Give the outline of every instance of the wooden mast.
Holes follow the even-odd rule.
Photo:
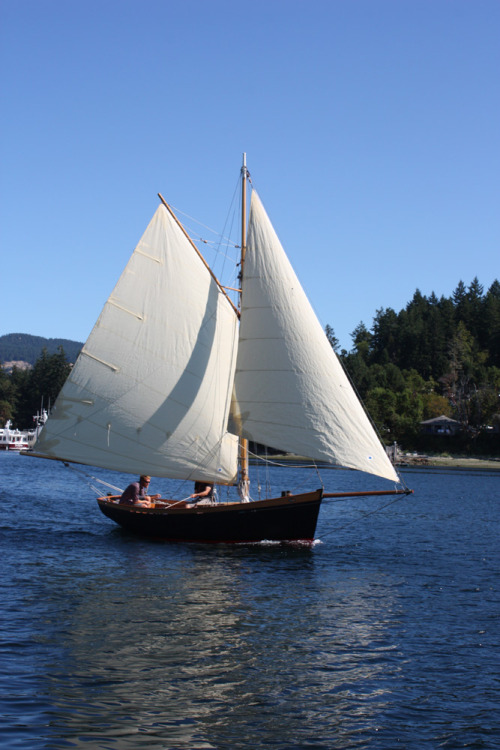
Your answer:
[[[240,288],[243,288],[244,267],[246,251],[246,211],[247,189],[247,179],[246,152],[243,155],[243,164],[241,169],[242,185],[242,199],[241,222],[241,249],[240,272]],[[242,495],[246,497],[248,493],[247,489],[249,480],[248,467],[248,441],[244,438],[240,438],[239,452],[240,466],[240,486]],[[240,291],[239,302],[240,313],[241,315],[242,294]]]

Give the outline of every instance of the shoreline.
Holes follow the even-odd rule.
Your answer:
[[[500,459],[463,456],[436,456],[421,454],[413,456],[411,455],[401,457],[396,466],[401,468],[423,466],[469,469],[496,470],[500,471]]]
[[[395,466],[399,468],[434,467],[476,470],[500,471],[500,458],[488,458],[464,456],[451,456],[420,454],[410,454],[406,455],[401,455]],[[286,464],[291,463],[304,464],[309,463],[309,459],[302,457],[289,454],[275,454],[268,456],[264,459],[264,456],[258,456],[259,459],[267,460]]]
[[[480,457],[418,454],[413,454],[401,455],[394,465],[399,469],[425,467],[450,468],[474,470],[500,471],[500,458],[489,457],[487,458]],[[290,463],[303,464],[310,464],[310,459],[290,454],[275,454],[266,456],[260,455],[255,455],[254,460],[263,460],[272,463],[286,464]],[[0,454],[9,454],[19,455],[21,451],[13,450],[9,451],[5,450],[0,450]],[[329,468],[342,468],[332,466]],[[321,463],[316,464],[320,467]]]

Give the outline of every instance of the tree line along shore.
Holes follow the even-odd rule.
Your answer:
[[[325,332],[386,445],[397,444],[403,452],[439,456],[469,456],[500,457],[500,284],[496,279],[486,292],[476,277],[467,287],[461,280],[450,297],[425,296],[417,289],[409,303],[398,312],[390,308],[377,309],[370,329],[361,321],[351,334],[352,346],[350,350],[340,349],[333,327],[326,325]],[[25,369],[14,366],[10,372],[0,368],[0,423],[10,419],[20,429],[31,427],[34,413],[52,405],[71,368],[64,346],[60,343],[52,354],[45,346],[32,366]],[[452,434],[425,434],[421,423],[442,416],[452,419],[459,426]],[[72,347],[73,361],[82,344],[64,341]],[[13,360],[18,351],[9,348]],[[54,345],[58,340],[48,340]]]

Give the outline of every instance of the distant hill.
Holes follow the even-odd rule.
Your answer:
[[[48,353],[52,354],[56,353],[59,346],[62,346],[68,362],[74,363],[83,345],[83,343],[65,339],[51,338],[49,339],[28,334],[16,333],[7,334],[0,337],[0,364],[15,362],[19,367],[19,363],[26,363],[32,366],[41,355],[43,348],[46,348]]]

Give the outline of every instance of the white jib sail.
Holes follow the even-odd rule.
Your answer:
[[[236,351],[237,317],[198,256],[164,206],[160,205],[107,302],[56,402],[50,418],[42,430],[36,449],[47,455],[124,472],[184,479],[196,479],[229,483],[235,480],[237,472],[237,438],[226,431]]]
[[[232,411],[231,429],[251,440],[300,455],[371,473],[395,481],[399,479],[345,374],[288,260],[259,198],[254,190],[252,195],[243,285],[240,334]]]

